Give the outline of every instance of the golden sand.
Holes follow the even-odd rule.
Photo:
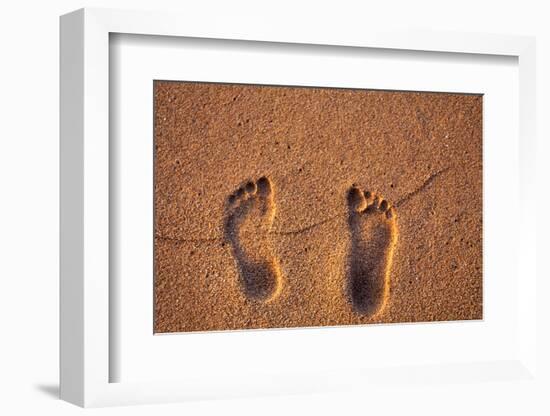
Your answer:
[[[155,90],[155,332],[168,332],[360,324],[368,323],[482,319],[482,97],[477,95],[397,92],[318,88],[279,87],[156,81]]]

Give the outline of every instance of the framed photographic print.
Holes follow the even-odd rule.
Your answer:
[[[86,9],[61,17],[61,398],[82,406],[148,403],[205,398],[360,389],[367,385],[372,393],[385,384],[521,381],[535,382],[535,331],[534,215],[529,212],[534,151],[534,40],[528,37],[441,33],[384,33],[370,30],[328,32],[316,25],[282,28],[255,21],[227,22],[160,13]]]

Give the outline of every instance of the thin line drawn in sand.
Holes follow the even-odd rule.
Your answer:
[[[266,177],[262,177],[256,182],[250,181],[233,193],[227,200],[224,226],[225,240],[229,242],[240,274],[243,289],[247,297],[253,300],[267,302],[275,298],[280,293],[282,284],[281,272],[278,260],[273,253],[269,236],[275,215],[274,191],[271,181]]]
[[[441,175],[449,170],[451,168],[447,167],[430,174],[427,179],[418,187],[412,191],[406,194],[400,198],[394,203],[394,207],[399,207],[405,204],[414,197],[421,193],[423,191],[437,178]]]
[[[396,208],[406,205],[409,201],[425,190],[440,176],[449,170],[451,168],[447,167],[433,173],[426,178],[418,187],[399,198],[393,205]],[[282,235],[297,235],[311,230],[315,228],[339,219],[341,215],[337,214],[300,228],[281,231],[270,230],[269,234]],[[157,234],[156,238],[163,240],[184,243],[201,243],[218,242],[223,241],[223,237],[208,237],[186,238],[182,238]]]
[[[348,222],[351,233],[351,245],[348,260],[347,293],[355,312],[372,317],[383,310],[389,297],[389,289],[391,265],[398,234],[396,218],[396,210],[385,199],[370,191],[362,191],[356,186],[352,186],[348,192]]]
[[[158,239],[165,241],[169,241],[177,243],[218,243],[223,240],[219,237],[203,238],[182,238],[167,236],[165,236],[157,234],[155,237]]]

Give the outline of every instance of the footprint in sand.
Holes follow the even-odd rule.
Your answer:
[[[281,273],[277,258],[273,255],[269,235],[275,214],[274,193],[272,185],[268,178],[262,177],[255,183],[251,181],[230,196],[227,203],[225,230],[226,238],[230,243],[237,263],[241,278],[244,292],[251,299],[261,301],[268,301],[272,299],[279,293],[281,285]]]
[[[349,224],[352,238],[348,266],[348,294],[355,311],[362,314],[372,316],[384,309],[389,293],[389,278],[394,248],[397,241],[396,211],[386,200],[368,191],[363,192],[354,185],[348,192]]]

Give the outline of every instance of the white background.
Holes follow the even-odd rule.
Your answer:
[[[266,46],[260,51],[256,44],[187,40],[172,40],[168,46],[165,39],[116,34],[111,41],[111,114],[114,122],[111,132],[112,182],[115,190],[111,202],[115,220],[112,230],[117,236],[111,243],[111,253],[119,260],[110,278],[117,290],[112,303],[117,305],[111,344],[117,360],[111,360],[111,381],[127,383],[230,376],[235,383],[242,378],[256,378],[257,385],[264,376],[282,373],[313,374],[329,370],[353,370],[446,363],[464,363],[506,360],[515,357],[519,341],[516,325],[518,280],[515,246],[509,242],[518,240],[517,223],[509,224],[509,218],[519,216],[517,179],[519,175],[517,122],[518,88],[517,59],[500,57],[449,56],[436,58],[432,54],[397,51],[337,51],[333,48]],[[359,88],[373,88],[395,90],[483,93],[484,233],[483,265],[484,277],[483,321],[432,323],[405,325],[350,326],[337,328],[203,333],[153,336],[153,218],[153,79],[204,81]],[[254,363],[249,369],[242,363]]]
[[[546,120],[550,111],[550,36],[544,2],[526,1],[507,2],[503,1],[365,1],[354,3],[344,1],[300,3],[296,1],[258,2],[221,1],[217,3],[202,0],[192,4],[182,1],[69,1],[53,0],[49,1],[24,1],[5,3],[0,14],[0,35],[2,50],[0,101],[1,127],[0,175],[3,192],[0,220],[0,275],[4,284],[0,293],[0,313],[3,332],[0,350],[0,412],[6,414],[77,414],[83,410],[57,400],[58,346],[58,16],[77,8],[89,6],[176,10],[192,13],[213,13],[230,15],[267,15],[284,26],[284,20],[306,21],[312,19],[325,22],[333,29],[339,25],[384,25],[495,33],[537,35],[539,171],[537,176],[540,199],[533,209],[539,210],[539,251],[548,253],[548,247],[541,244],[550,231],[545,209],[548,205],[549,173],[548,156],[550,131]],[[534,400],[538,393],[502,382],[498,387],[498,400],[487,400],[473,384],[437,385],[430,389],[409,387],[405,390],[388,385],[388,394],[373,398],[368,392],[351,395],[344,392],[324,395],[190,403],[185,404],[92,410],[99,414],[252,414],[282,414],[289,413],[346,414],[350,412],[392,414],[393,403],[407,401],[412,415],[445,407],[444,414],[543,414],[542,399]],[[550,295],[548,280],[539,280],[540,323],[548,328],[549,304],[542,296]],[[547,265],[541,263],[547,255],[539,255],[539,276],[549,276]],[[548,371],[548,353],[539,355],[540,364]],[[544,338],[543,350],[550,350],[547,333],[538,335]]]

